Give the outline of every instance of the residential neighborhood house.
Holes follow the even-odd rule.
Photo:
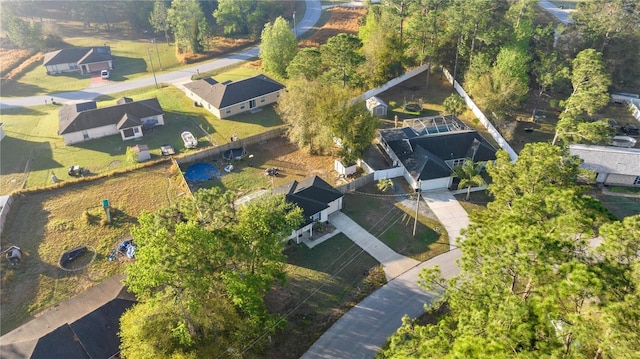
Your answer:
[[[296,204],[303,210],[303,214],[305,221],[298,229],[294,230],[288,239],[294,240],[296,244],[301,244],[303,237],[311,237],[313,234],[313,225],[318,222],[327,222],[329,215],[342,209],[342,204],[343,194],[334,188],[318,176],[314,176],[306,179],[299,182],[295,181],[274,189],[274,193],[279,194],[285,194],[288,202]]]
[[[39,315],[30,321],[3,335],[0,339],[0,357],[4,359],[10,359],[91,358],[109,359],[118,357],[120,342],[118,334],[120,327],[120,318],[125,311],[134,305],[136,301],[135,296],[127,291],[122,284],[123,276],[119,275],[110,278],[98,285],[82,293]]]
[[[629,186],[640,186],[640,149],[577,144],[569,145],[569,152],[583,160],[581,167],[595,172],[595,178],[597,183],[606,185]]]
[[[59,129],[58,134],[63,136],[64,143],[69,145],[120,133],[123,140],[135,139],[143,136],[143,130],[160,125],[164,125],[163,112],[157,98],[137,101],[125,97],[117,101],[116,105],[98,109],[95,101],[66,105],[59,110]]]
[[[48,74],[58,74],[66,72],[79,72],[82,74],[87,74],[113,69],[113,59],[109,46],[100,46],[96,47],[79,47],[63,49],[44,54],[44,65]]]
[[[258,75],[253,77],[233,82],[232,81],[218,82],[212,78],[207,78],[194,81],[184,85],[186,95],[193,100],[197,104],[203,107],[221,119],[252,110],[276,102],[285,87],[281,84],[264,75]]]
[[[453,172],[453,167],[463,163],[466,158],[470,158],[475,162],[491,161],[496,159],[496,149],[476,131],[470,128],[452,115],[428,117],[405,121],[406,127],[379,130],[379,139],[381,145],[392,160],[394,166],[399,166],[403,168],[403,176],[414,189],[428,190],[449,188],[454,183]]]

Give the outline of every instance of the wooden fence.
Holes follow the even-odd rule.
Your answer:
[[[366,185],[374,182],[374,177],[375,173],[370,173],[362,177],[356,179],[346,184],[336,187],[336,191],[337,190],[344,194],[350,191],[355,190]]]

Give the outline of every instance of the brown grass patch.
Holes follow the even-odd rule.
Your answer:
[[[309,47],[317,47],[325,43],[330,38],[342,33],[357,35],[359,26],[359,20],[363,17],[367,9],[360,8],[335,7],[327,10],[330,15],[329,19],[326,24],[312,35],[299,43],[300,48]]]
[[[11,80],[19,75],[33,63],[42,60],[43,55],[36,49],[11,49],[7,50],[5,49],[0,52],[0,74],[3,80]]]

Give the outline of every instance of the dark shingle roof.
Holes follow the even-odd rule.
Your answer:
[[[253,77],[234,82],[223,83],[219,83],[212,79],[203,79],[194,81],[183,85],[189,90],[200,97],[213,106],[220,109],[246,101],[273,93],[284,89],[284,85],[277,82],[264,75],[258,75]]]
[[[102,108],[96,108],[95,102],[86,103],[71,105],[65,105],[59,112],[59,135],[76,132],[98,127],[116,124],[119,129],[128,127],[124,124],[131,124],[135,126],[141,125],[139,119],[142,118],[163,114],[161,106],[156,98],[133,102],[126,102],[113,106]]]
[[[476,130],[466,130],[427,134],[420,136],[410,128],[406,127],[399,129],[380,130],[380,134],[410,174],[417,180],[426,180],[451,176],[452,170],[444,161],[468,158],[473,158],[475,162],[495,160],[495,150]]]
[[[295,181],[274,189],[274,193],[285,194],[288,202],[295,203],[303,210],[303,214],[306,221],[303,226],[310,223],[310,217],[329,207],[328,204],[344,196],[343,194],[334,188],[318,176],[313,176],[299,182]]]
[[[82,64],[104,61],[111,60],[112,58],[109,46],[101,46],[97,47],[78,47],[58,50],[44,54],[44,65],[52,65],[72,63]]]

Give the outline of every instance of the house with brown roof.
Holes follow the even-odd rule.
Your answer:
[[[403,167],[403,176],[414,189],[426,190],[445,189],[454,185],[453,166],[464,163],[465,159],[470,158],[475,162],[483,162],[496,160],[496,149],[483,137],[476,131],[468,127],[453,115],[420,118],[411,120],[410,125],[400,128],[378,130],[380,143],[392,161],[394,166]]]
[[[569,151],[571,155],[577,156],[583,161],[581,167],[595,172],[596,182],[604,185],[625,186],[640,186],[640,149],[578,144],[573,144],[569,146]]]
[[[232,81],[218,82],[212,78],[207,78],[194,81],[184,85],[185,90],[185,94],[197,104],[203,107],[221,119],[226,118],[241,113],[254,110],[260,107],[268,105],[277,101],[285,86],[270,78],[264,75],[259,75],[234,82]]]
[[[116,134],[120,134],[123,140],[135,139],[143,136],[143,130],[164,124],[163,112],[157,98],[137,101],[125,97],[119,100],[116,105],[98,109],[95,101],[66,105],[59,110],[59,127],[58,134],[62,136],[65,144],[69,145]]]
[[[273,190],[274,194],[285,194],[287,202],[295,204],[303,210],[304,221],[298,229],[294,230],[289,239],[293,239],[297,244],[301,243],[303,236],[307,236],[311,237],[313,233],[313,225],[318,222],[324,223],[328,221],[328,216],[333,213],[342,209],[342,200],[344,195],[318,176],[313,176],[300,181],[294,181]]]
[[[113,58],[109,46],[100,46],[96,47],[79,47],[63,49],[44,54],[44,65],[48,74],[57,74],[67,72],[79,72],[82,74],[86,74],[113,69]]]

